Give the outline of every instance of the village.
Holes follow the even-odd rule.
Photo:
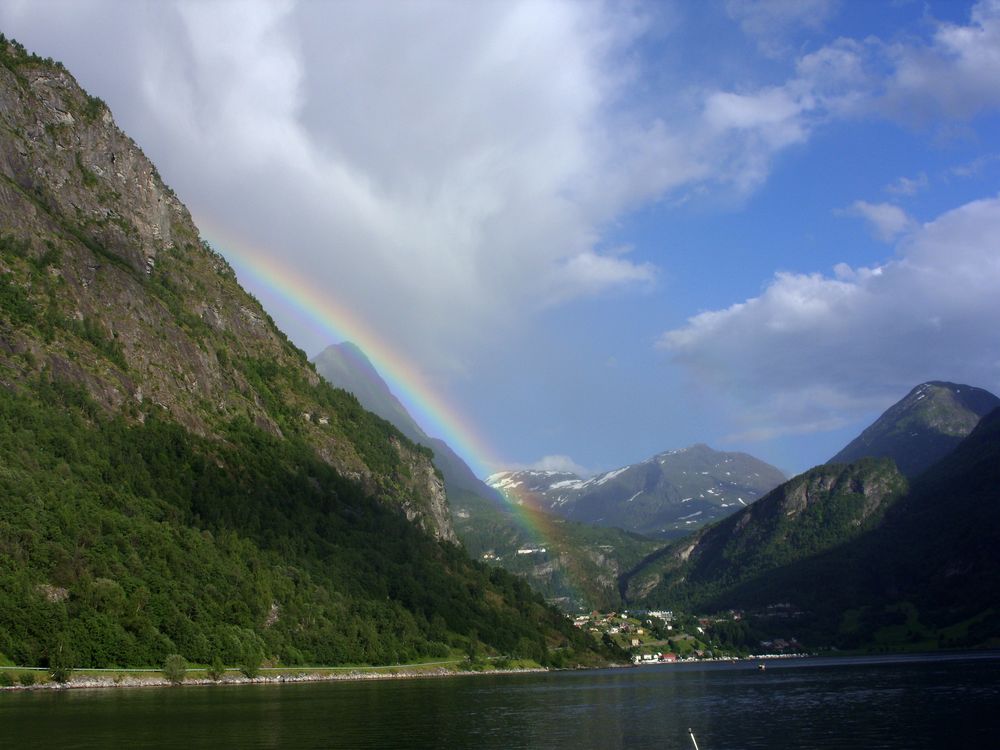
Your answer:
[[[803,647],[795,638],[762,638],[746,621],[742,612],[734,611],[712,617],[698,616],[665,610],[628,610],[619,612],[581,614],[574,618],[574,625],[628,657],[636,665],[673,663],[689,661],[699,661],[773,658],[800,655]]]

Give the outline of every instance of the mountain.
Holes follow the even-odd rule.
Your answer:
[[[317,372],[333,385],[354,394],[364,407],[391,423],[413,442],[429,447],[433,452],[435,465],[442,473],[449,496],[464,491],[500,502],[498,495],[483,483],[445,441],[428,436],[399,401],[359,347],[348,341],[326,348],[313,359]]]
[[[571,473],[532,471],[502,472],[488,478],[487,483],[521,501],[571,520],[597,525],[618,527],[632,532],[664,538],[677,537],[747,506],[786,479],[779,470],[747,454],[718,452],[701,443],[685,449],[664,452],[645,461],[600,474],[585,480]]]
[[[466,493],[452,502],[456,530],[464,545],[474,556],[524,578],[550,602],[569,612],[618,610],[622,604],[618,581],[620,575],[637,565],[641,560],[663,546],[663,542],[613,528],[593,526],[571,521],[528,507],[513,509],[495,506],[491,501]]]
[[[431,448],[434,453],[434,462],[443,475],[457,535],[471,555],[492,565],[501,567],[525,579],[548,600],[571,612],[583,609],[614,609],[621,605],[617,577],[663,544],[612,528],[597,528],[559,518],[532,508],[511,508],[501,494],[478,479],[464,462],[443,440],[428,437],[392,392],[360,348],[348,342],[328,347],[314,358],[317,372],[333,384],[353,393],[363,406],[392,423],[411,440]]]
[[[789,482],[746,510],[654,555],[622,579],[630,603],[684,607],[699,611],[746,610],[772,631],[782,629],[814,645],[882,649],[993,646],[1000,644],[1000,613],[996,601],[1000,578],[1000,408],[990,412],[954,450],[907,485],[887,457],[819,467]],[[802,512],[793,512],[800,503],[788,501],[796,497],[808,499]]]
[[[910,607],[911,632],[906,634],[911,641],[929,640],[937,645],[953,646],[1000,645],[1000,613],[995,592],[1000,591],[1000,407],[987,414],[958,447],[914,481],[911,492],[887,514],[885,522],[853,549],[843,550],[841,558],[852,558],[878,573],[873,579],[861,579],[868,585],[861,602],[869,604],[859,619],[862,623],[866,613],[882,614],[890,605]]]
[[[116,666],[161,664],[171,652],[202,663],[263,658],[280,664],[391,663],[473,648],[553,662],[594,657],[592,642],[516,577],[473,561],[456,544],[445,492],[428,451],[324,381],[257,302],[241,288],[226,261],[203,242],[188,212],[133,141],[119,130],[104,102],[85,93],[60,64],[38,58],[0,35],[0,498],[0,659],[27,665]]]
[[[949,382],[933,381],[916,386],[905,397],[891,407],[833,458],[828,463],[849,463],[864,457],[890,457],[905,476],[914,477],[952,451],[972,430],[981,418],[1000,405],[1000,399],[984,389]]]
[[[890,505],[905,492],[907,484],[892,462],[886,459],[865,459],[855,464],[817,467],[786,482],[752,505],[725,519],[702,529],[646,560],[643,566],[623,577],[622,582],[627,599],[655,602],[682,602],[698,611],[715,606],[714,602],[767,572],[812,556],[841,544],[874,525]]]

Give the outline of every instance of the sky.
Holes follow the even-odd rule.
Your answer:
[[[452,445],[480,475],[503,468],[542,467],[587,473],[614,468],[697,442],[756,455],[791,474],[825,461],[913,386],[930,379],[1000,390],[1000,1],[757,0],[618,2],[376,0],[367,2],[189,2],[0,0],[0,30],[38,54],[62,61],[92,95],[100,96],[190,210],[201,230],[297,345],[311,355],[358,331],[406,387],[400,396],[429,434],[457,440]],[[319,318],[297,305],[297,295],[326,298],[361,327]]]

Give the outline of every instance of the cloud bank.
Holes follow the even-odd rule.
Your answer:
[[[195,2],[126,5],[107,0],[86,5],[45,1],[6,7],[4,23],[61,40],[58,53],[87,81],[96,79],[126,130],[143,132],[143,145],[200,218],[241,242],[281,256],[291,270],[353,310],[394,347],[429,369],[461,371],[465,352],[481,344],[483,331],[517,330],[539,309],[592,295],[649,292],[669,258],[634,258],[607,250],[603,236],[620,216],[665,196],[749,194],[766,180],[779,153],[807,142],[818,128],[835,119],[937,109],[966,117],[1000,98],[993,81],[1000,16],[996,2],[978,4],[966,26],[939,24],[928,39],[890,45],[874,40],[839,39],[794,61],[794,74],[784,82],[734,89],[699,86],[640,93],[643,70],[656,62],[638,54],[656,18],[642,6],[569,2],[399,3]],[[770,46],[790,29],[820,27],[838,5],[817,0],[810,5],[783,2],[729,3],[725,8],[747,34]],[[903,230],[885,211],[857,204],[889,238]],[[95,43],[118,60],[111,70],[92,55]]]
[[[122,128],[134,135],[210,235],[217,232],[236,262],[247,247],[280,259],[292,274],[329,294],[444,390],[450,378],[475,377],[476,356],[488,348],[516,350],[517,335],[543,318],[539,312],[580,299],[660,294],[671,274],[668,241],[622,253],[614,229],[639,210],[696,201],[738,207],[768,180],[778,159],[808,145],[824,128],[864,121],[890,121],[912,129],[966,124],[1000,106],[1000,0],[977,2],[963,23],[939,22],[929,16],[893,38],[831,38],[825,30],[844,4],[833,0],[734,0],[700,9],[743,31],[750,49],[728,74],[688,75],[671,51],[684,48],[691,6],[542,0],[410,3],[255,1],[124,3],[117,0],[36,0],[0,5],[0,24],[36,52],[61,58],[89,89],[109,102]],[[905,388],[924,376],[965,378],[989,385],[996,374],[982,341],[997,342],[980,321],[989,311],[981,284],[996,281],[984,236],[993,242],[995,199],[966,204],[924,226],[896,203],[929,189],[927,176],[915,170],[882,188],[893,201],[858,200],[839,209],[866,221],[882,242],[897,243],[897,255],[877,268],[838,267],[832,274],[776,274],[757,298],[694,317],[660,340],[678,365],[747,405],[756,438],[829,429],[840,416],[884,404],[887,390]],[[278,319],[310,353],[328,344],[328,332]],[[988,168],[995,153],[956,169],[953,177],[969,177]],[[966,238],[952,243],[946,229]]]
[[[1000,381],[1000,327],[996,323],[997,296],[1000,284],[1000,197],[967,203],[913,230],[899,242],[896,256],[880,266],[857,269],[840,263],[832,275],[777,273],[759,296],[723,309],[695,315],[683,326],[664,333],[658,344],[695,379],[709,384],[747,406],[758,427],[740,439],[767,439],[783,434],[833,429],[858,414],[885,405],[922,380],[945,379],[992,387]]]

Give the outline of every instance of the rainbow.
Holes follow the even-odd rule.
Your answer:
[[[329,292],[319,289],[287,265],[275,259],[274,254],[240,239],[235,234],[199,217],[199,225],[206,240],[233,265],[241,284],[255,293],[262,292],[322,334],[331,343],[349,341],[360,347],[395,395],[429,436],[441,438],[467,462],[477,476],[485,476],[502,463],[460,412],[425,382],[418,368],[396,351],[352,310],[335,299]]]
[[[457,409],[426,384],[418,368],[397,352],[353,311],[326,292],[317,288],[291,268],[275,260],[275,255],[240,238],[232,231],[200,218],[198,222],[207,241],[231,262],[241,283],[253,292],[264,294],[333,342],[349,341],[360,347],[394,394],[428,435],[442,439],[465,460],[476,475],[482,477],[503,464]],[[500,492],[508,508],[535,547],[548,545],[561,536],[560,521],[540,508],[530,494],[514,488]]]

